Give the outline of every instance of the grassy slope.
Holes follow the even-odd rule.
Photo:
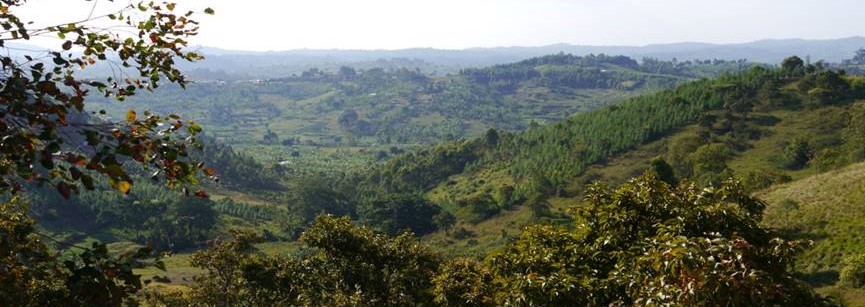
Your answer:
[[[865,176],[865,163],[859,163],[844,168],[812,176],[793,182],[772,187],[757,194],[769,203],[764,221],[768,226],[784,230],[796,231],[804,236],[815,240],[815,246],[800,257],[800,267],[804,272],[811,273],[839,270],[842,258],[850,254],[865,253],[865,239],[862,235],[865,231]],[[788,200],[796,202],[793,206]]]
[[[763,223],[789,236],[813,239],[816,245],[799,257],[796,267],[806,280],[818,286],[818,291],[835,297],[850,306],[865,306],[865,290],[835,286],[843,257],[865,252],[865,183],[865,162],[822,173],[817,167],[810,166],[800,170],[782,170],[773,163],[783,143],[794,138],[819,139],[840,132],[825,129],[828,120],[848,111],[845,106],[830,106],[817,109],[779,110],[766,113],[753,113],[753,117],[774,118],[777,122],[761,127],[764,136],[749,143],[749,148],[739,152],[727,163],[738,175],[750,171],[781,171],[797,181],[771,187],[755,194],[769,203]],[[668,145],[678,138],[693,136],[698,128],[692,124],[663,139],[649,143],[613,158],[602,164],[593,165],[581,176],[572,180],[563,193],[573,197],[555,197],[548,200],[554,212],[562,212],[568,207],[579,205],[580,191],[587,181],[598,180],[615,183],[624,181],[645,170],[651,158],[665,155]],[[459,239],[442,231],[428,236],[424,240],[431,245],[440,247],[444,252],[459,255],[478,256],[502,246],[511,240],[526,224],[534,222],[527,207],[518,207],[476,224],[462,222],[455,229],[464,228],[472,235]],[[455,192],[489,189],[509,179],[499,171],[480,169],[466,174],[457,175],[428,193],[430,200],[440,200]],[[445,207],[460,218],[467,215],[458,208]],[[792,208],[788,200],[792,200],[798,205]]]
[[[804,178],[793,182],[772,187],[756,194],[769,203],[764,220],[765,224],[771,227],[794,233],[799,236],[814,240],[814,246],[799,256],[797,267],[809,281],[824,286],[818,291],[838,297],[850,306],[865,306],[865,289],[851,289],[832,285],[836,280],[844,258],[850,255],[865,253],[865,239],[862,235],[865,231],[865,183],[865,163],[859,163],[844,168]],[[797,204],[792,207],[790,200]]]
[[[508,241],[501,233],[515,234],[525,225],[534,221],[528,208],[520,207],[505,211],[491,218],[476,224],[470,223],[471,216],[466,209],[447,204],[445,200],[454,195],[465,197],[506,184],[512,184],[512,179],[498,166],[492,166],[453,176],[427,193],[427,197],[458,217],[461,221],[454,229],[464,228],[475,235],[460,239],[455,238],[450,230],[447,236],[443,231],[426,237],[433,246],[443,246],[444,251],[459,254],[482,254],[487,251],[500,247]],[[753,113],[751,117],[773,117],[778,121],[770,126],[762,126],[763,135],[760,139],[749,142],[750,148],[737,153],[727,164],[738,174],[743,174],[748,171],[775,171],[784,172],[795,180],[819,173],[816,167],[807,167],[801,170],[782,170],[772,162],[777,154],[782,143],[796,137],[809,139],[818,138],[824,135],[818,128],[825,123],[824,119],[845,112],[845,107],[830,106],[814,110],[805,109],[797,110],[780,110],[767,113]],[[648,161],[657,156],[665,156],[669,144],[680,138],[695,136],[697,129],[696,124],[681,128],[667,137],[654,141],[612,158],[601,164],[595,164],[578,177],[571,179],[569,184],[559,193],[563,196],[548,199],[553,213],[562,213],[569,207],[579,204],[581,192],[585,184],[594,181],[619,183],[640,174],[648,168]]]

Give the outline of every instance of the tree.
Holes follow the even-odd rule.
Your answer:
[[[760,87],[757,92],[757,97],[758,103],[764,110],[777,108],[778,107],[783,106],[784,102],[783,98],[784,98],[779,89],[780,85],[775,82],[771,80],[766,80]]]
[[[448,211],[443,210],[437,214],[433,218],[433,222],[437,229],[445,230],[446,235],[453,226],[457,221],[456,217]]]
[[[373,226],[378,230],[390,234],[397,234],[409,230],[415,233],[422,234],[426,234],[435,231],[437,226],[435,218],[441,211],[439,207],[425,199],[422,195],[416,194],[388,194],[366,200],[357,206],[357,214],[360,221]]]
[[[354,79],[356,77],[357,73],[354,68],[353,68],[346,66],[341,66],[338,71],[338,74],[341,79],[347,81]]]
[[[255,291],[243,277],[245,267],[251,264],[254,260],[253,244],[261,242],[262,238],[256,233],[245,231],[233,230],[231,240],[213,240],[208,248],[193,255],[191,265],[203,269],[207,273],[199,276],[191,294],[191,300],[190,304],[218,306],[235,306],[242,302],[256,305],[274,302],[263,302],[252,295]]]
[[[188,38],[198,33],[198,22],[190,19],[194,13],[176,13],[174,3],[144,3],[126,6],[114,13],[103,16],[88,16],[85,20],[40,28],[28,28],[30,22],[15,15],[18,9],[27,4],[27,0],[3,0],[0,24],[6,30],[0,34],[0,49],[7,48],[4,44],[39,37],[60,38],[57,48],[48,52],[49,57],[43,61],[37,52],[17,57],[7,50],[1,55],[0,97],[2,117],[0,121],[0,193],[21,191],[24,181],[54,186],[65,198],[82,188],[95,189],[94,174],[107,178],[112,187],[123,193],[129,193],[133,180],[123,163],[131,161],[156,170],[153,174],[154,179],[162,178],[172,187],[195,182],[199,167],[187,158],[187,151],[199,146],[195,136],[202,128],[192,121],[186,121],[175,115],[162,116],[146,112],[140,114],[130,109],[123,121],[115,121],[84,110],[92,91],[122,101],[142,90],[153,90],[166,81],[185,86],[189,82],[175,66],[175,60],[198,60],[203,56],[185,50]],[[109,66],[117,72],[102,82],[78,77],[78,71],[98,65]],[[95,21],[112,23],[105,27],[94,26]]]
[[[60,263],[58,257],[35,231],[35,222],[27,215],[28,209],[16,196],[10,200],[0,203],[0,282],[0,305],[7,306],[118,306],[142,287],[140,277],[132,272],[133,263],[142,264],[137,259],[150,252],[145,248],[117,257],[110,255],[105,245],[97,243],[86,249],[78,247]]]
[[[795,170],[804,168],[814,155],[809,144],[806,140],[799,138],[795,138],[785,145],[780,156],[780,160],[781,166],[788,169]]]
[[[706,185],[719,183],[731,175],[731,173],[726,163],[727,160],[731,157],[732,153],[730,149],[727,145],[720,143],[713,143],[700,146],[694,152],[687,156],[687,161],[691,167],[691,178],[700,183]]]
[[[322,216],[317,219],[315,224],[300,237],[302,242],[318,249],[319,253],[312,256],[305,262],[317,267],[324,277],[319,279],[320,287],[311,289],[328,289],[319,293],[334,297],[323,298],[323,302],[341,296],[348,297],[359,296],[359,301],[370,304],[409,306],[432,301],[432,278],[438,270],[440,258],[426,247],[419,244],[413,234],[406,232],[392,238],[374,232],[367,228],[353,225],[350,219]],[[333,303],[325,303],[322,305],[336,305]]]
[[[357,123],[359,116],[357,112],[353,109],[347,109],[342,112],[339,117],[338,122],[342,128],[348,131],[351,131]]]
[[[716,187],[700,188],[694,185],[671,186],[649,173],[615,188],[595,183],[586,190],[585,203],[573,209],[575,225],[540,224],[528,227],[518,240],[479,264],[465,259],[443,260],[408,232],[390,237],[356,225],[347,217],[338,218],[322,215],[299,239],[309,249],[296,257],[273,257],[256,252],[253,246],[255,235],[242,235],[239,240],[219,241],[194,257],[193,264],[206,270],[186,304],[217,305],[281,305],[344,306],[366,305],[401,306],[413,305],[472,306],[508,305],[533,306],[683,305],[688,306],[822,306],[830,304],[789,272],[796,253],[809,244],[804,241],[785,241],[759,224],[766,203],[752,197],[734,181],[727,181]]]
[[[865,48],[861,48],[856,51],[854,56],[851,60],[851,63],[855,65],[865,65]]]
[[[793,75],[799,74],[803,71],[805,62],[798,56],[791,56],[786,58],[782,62],[782,69],[785,73],[790,74],[795,74]]]
[[[595,183],[586,189],[585,204],[575,208],[576,229],[548,224],[528,227],[516,242],[492,257],[490,264],[496,279],[502,282],[498,298],[500,304],[560,306],[657,305],[712,306],[829,305],[826,301],[788,271],[796,253],[808,244],[804,241],[784,241],[759,224],[765,204],[751,196],[734,182],[727,181],[714,188],[701,189],[693,185],[670,186],[648,173],[616,188]]]
[[[748,112],[752,110],[753,104],[751,100],[751,94],[747,88],[732,86],[723,90],[724,108],[728,113],[728,115],[735,115],[737,114],[746,117]]]
[[[547,200],[541,197],[531,197],[527,202],[531,210],[532,216],[535,220],[545,217],[549,217],[551,214],[550,209],[551,205]]]
[[[433,301],[442,306],[496,306],[494,299],[495,291],[494,277],[488,269],[468,259],[456,259],[442,264],[433,280],[434,285],[433,292],[435,296]]]
[[[672,186],[676,186],[678,184],[678,180],[675,176],[675,174],[672,166],[665,161],[662,157],[654,157],[650,162],[650,171],[652,172],[661,180]]]
[[[66,199],[83,189],[94,190],[99,180],[106,179],[111,187],[126,195],[132,188],[133,176],[129,166],[135,164],[148,171],[154,180],[163,180],[170,187],[196,183],[199,172],[215,178],[215,172],[189,158],[189,152],[201,146],[196,137],[201,130],[199,125],[175,115],[160,115],[129,110],[122,121],[104,117],[105,111],[90,112],[86,107],[92,92],[122,101],[142,90],[151,91],[168,81],[184,87],[189,82],[176,67],[176,60],[194,61],[203,58],[198,53],[185,51],[187,40],[198,33],[198,22],[192,19],[194,12],[176,13],[176,4],[148,2],[125,6],[114,13],[101,16],[88,16],[80,21],[48,21],[57,25],[31,29],[32,21],[19,18],[17,12],[29,2],[25,0],[0,0],[0,50],[0,112],[0,199],[5,200],[0,209],[0,306],[118,306],[142,287],[140,277],[132,272],[133,265],[141,265],[140,259],[150,251],[146,248],[117,257],[109,255],[106,245],[95,243],[88,248],[74,247],[62,259],[38,238],[26,208],[17,201],[19,191],[40,186],[51,186]],[[45,52],[13,52],[7,44],[29,40],[36,37],[59,38],[56,47]],[[79,71],[99,66],[113,70],[114,74],[101,80],[79,77]],[[196,196],[207,197],[203,191],[197,191]],[[97,1],[82,1],[95,7]],[[213,14],[209,8],[203,12]]]
[[[279,140],[279,136],[274,132],[271,130],[269,128],[262,138],[262,142],[265,144],[271,144],[269,145],[277,144]]]
[[[113,187],[126,194],[132,186],[132,179],[122,165],[127,159],[158,170],[153,177],[162,178],[171,186],[194,181],[192,177],[197,171],[196,165],[185,160],[187,150],[196,147],[195,135],[202,129],[196,124],[173,115],[161,116],[145,112],[140,118],[133,109],[128,112],[124,122],[94,118],[85,112],[85,102],[92,89],[121,101],[141,90],[153,90],[166,81],[185,86],[188,81],[174,65],[176,59],[197,60],[203,58],[198,53],[184,51],[186,40],[198,32],[198,23],[190,18],[193,13],[176,14],[172,3],[129,5],[115,13],[104,16],[91,16],[82,21],[35,29],[28,28],[29,21],[19,19],[15,14],[18,8],[26,4],[27,0],[4,0],[0,24],[7,30],[0,35],[0,42],[5,43],[39,37],[59,37],[62,42],[56,50],[49,51],[50,62],[38,60],[38,55],[25,54],[21,59],[4,52],[0,59],[4,68],[0,86],[0,99],[3,103],[3,119],[0,123],[0,136],[3,140],[0,158],[0,192],[16,192],[21,190],[23,181],[54,185],[65,198],[79,190],[79,186],[94,190],[93,173],[106,176]],[[77,71],[98,64],[113,66],[121,72],[101,82],[77,77]],[[114,22],[113,27],[101,28],[90,25],[96,20],[106,20]],[[113,29],[125,27],[138,35],[128,35]]]
[[[498,145],[499,139],[499,135],[497,131],[493,128],[490,128],[485,134],[484,138],[486,143],[488,147],[494,147]]]
[[[311,224],[318,215],[323,214],[330,214],[336,216],[350,216],[354,217],[356,215],[354,204],[350,203],[347,197],[338,190],[334,188],[330,182],[325,178],[318,176],[308,176],[294,181],[291,186],[286,205],[291,218],[283,221],[283,228],[293,235],[299,235],[301,231]]]
[[[213,202],[207,199],[188,198],[175,198],[175,201],[171,204],[166,213],[167,216],[166,221],[170,222],[171,237],[168,243],[174,247],[193,247],[199,242],[203,243],[217,222],[218,215],[213,209]]]
[[[208,249],[194,254],[192,265],[204,269],[189,295],[158,298],[154,305],[160,305],[170,301],[180,301],[183,306],[416,306],[433,302],[433,279],[445,272],[460,272],[462,276],[471,276],[471,268],[456,268],[445,271],[438,270],[442,260],[427,247],[419,244],[412,233],[404,233],[395,237],[389,237],[355,225],[348,217],[338,218],[323,215],[302,235],[300,241],[310,248],[309,252],[297,257],[268,256],[256,250],[253,244],[261,241],[261,236],[247,231],[233,231],[234,239],[213,241]],[[480,289],[461,296],[472,298],[471,293],[488,293],[489,285],[477,284]],[[478,278],[464,281],[463,284],[473,284],[477,281],[487,281],[481,271]],[[457,284],[449,286],[456,291],[463,290]]]

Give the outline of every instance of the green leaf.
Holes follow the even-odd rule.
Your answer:
[[[57,65],[64,65],[68,64],[68,61],[59,56],[55,56],[53,59],[53,62]]]
[[[84,131],[84,132],[89,146],[95,146],[100,143],[100,139],[99,135],[97,131],[89,130]]]
[[[84,186],[87,190],[93,190],[95,189],[95,185],[93,180],[92,177],[86,174],[82,174],[80,181]]]
[[[199,133],[203,130],[201,126],[194,122],[192,122],[187,128],[189,133],[194,135]]]

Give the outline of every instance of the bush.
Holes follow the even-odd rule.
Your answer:
[[[691,172],[693,180],[703,185],[718,184],[724,179],[728,178],[731,174],[726,162],[733,155],[733,151],[729,147],[724,144],[718,143],[712,143],[701,146],[688,156],[687,160],[692,168]]]
[[[516,241],[490,259],[493,273],[501,283],[501,304],[551,306],[661,305],[680,306],[819,306],[829,304],[803,283],[795,279],[788,270],[796,254],[808,245],[807,241],[789,241],[774,237],[771,231],[761,227],[759,223],[765,203],[752,197],[733,181],[726,181],[714,188],[702,189],[692,185],[672,187],[650,174],[613,188],[598,183],[587,188],[585,199],[587,204],[574,209],[575,217],[588,222],[578,224],[576,229],[548,224],[528,227]]]
[[[850,287],[860,288],[865,286],[865,254],[860,254],[851,256],[844,260],[845,265],[840,274],[840,284]]]
[[[440,213],[441,209],[418,194],[388,194],[363,201],[357,208],[357,214],[360,221],[368,225],[373,225],[374,229],[390,234],[396,234],[406,230],[409,230],[420,235],[426,234],[437,230],[437,224],[434,217]]]
[[[837,149],[831,148],[824,148],[817,152],[814,159],[812,163],[816,166],[819,171],[827,171],[835,168],[842,164],[845,160]]]
[[[495,292],[493,276],[488,269],[468,259],[457,259],[441,266],[433,281],[434,287],[433,292],[435,296],[433,301],[442,306],[494,306],[494,292]]]
[[[792,180],[790,176],[782,172],[771,170],[758,170],[756,171],[749,171],[742,179],[742,184],[746,189],[751,191],[765,188],[775,184],[788,182]]]
[[[781,166],[787,169],[796,170],[804,168],[813,156],[813,153],[811,147],[807,141],[796,137],[785,145],[779,158],[779,162]]]
[[[460,240],[477,237],[475,236],[477,235],[473,232],[464,228],[465,227],[460,227],[458,228],[452,232],[451,236],[455,239]]]
[[[479,222],[484,220],[497,214],[501,209],[497,203],[491,195],[484,193],[462,200],[461,206],[468,206],[471,210],[473,216],[471,219],[472,222]]]

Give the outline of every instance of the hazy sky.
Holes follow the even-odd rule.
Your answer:
[[[193,43],[222,48],[248,50],[278,50],[303,48],[392,49],[415,47],[429,47],[453,49],[474,47],[513,46],[532,46],[562,43],[589,45],[638,45],[690,41],[721,43],[745,42],[767,38],[835,38],[865,35],[865,0],[552,0],[242,0],[176,0],[181,6],[202,8],[209,6],[216,10],[216,15],[199,18],[202,23],[201,35]],[[72,20],[88,15],[90,2],[81,0],[31,0],[24,12],[41,19]]]

